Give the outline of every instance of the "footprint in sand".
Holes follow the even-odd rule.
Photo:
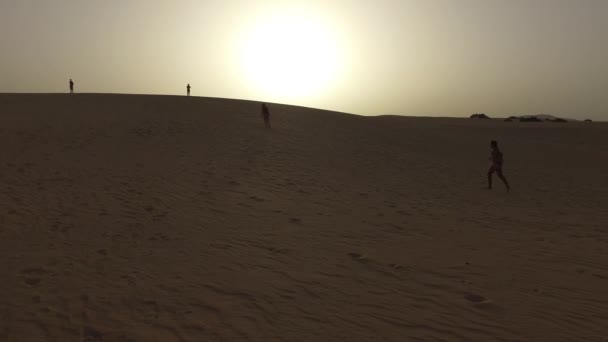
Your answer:
[[[152,215],[152,219],[155,221],[159,221],[163,220],[167,217],[168,213],[169,212],[163,212],[158,214]]]
[[[270,247],[266,249],[273,253],[285,254],[289,252],[289,250],[285,248],[280,248]]]
[[[467,300],[473,303],[480,303],[487,302],[487,299],[484,297],[480,295],[474,294],[467,294],[463,297]]]
[[[504,309],[495,303],[488,299],[480,295],[476,294],[467,294],[463,297],[478,309],[499,314],[504,313]]]
[[[44,268],[40,267],[29,267],[31,268],[26,268],[21,271],[22,274],[24,278],[23,281],[28,285],[32,286],[36,286],[41,282],[43,273],[44,274],[48,272]]]
[[[359,253],[351,253],[353,252],[347,254],[352,258],[357,261],[364,262],[370,261],[368,260],[370,259],[366,256]]]
[[[35,286],[39,284],[41,281],[41,279],[39,278],[25,278],[24,281],[27,284],[31,286]]]
[[[97,341],[102,340],[103,336],[103,334],[98,330],[92,327],[88,326],[84,326],[83,330],[83,334],[85,338],[86,341]]]
[[[396,224],[392,224],[388,225],[395,229],[399,230],[403,230],[405,229],[401,226]]]
[[[402,267],[404,266],[396,264],[392,263],[393,264],[389,264],[389,268],[390,267],[396,270],[400,270],[404,268]]]
[[[73,226],[74,225],[68,224],[64,224],[60,222],[54,222],[51,226],[50,231],[53,232],[67,233]]]
[[[171,238],[169,236],[162,234],[156,234],[148,238],[149,241],[158,241],[160,240],[165,241],[169,241]]]
[[[220,243],[211,243],[208,245],[215,248],[224,249],[228,249],[232,248],[232,245],[228,244]]]

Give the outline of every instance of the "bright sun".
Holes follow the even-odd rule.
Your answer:
[[[336,78],[338,63],[338,42],[332,35],[331,30],[315,17],[298,13],[283,13],[259,19],[245,35],[242,44],[241,63],[250,84],[266,96],[282,100],[314,96],[326,90]]]

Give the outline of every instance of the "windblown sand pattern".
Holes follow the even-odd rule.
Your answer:
[[[608,123],[509,123],[497,120],[367,117],[271,104],[273,130],[265,130],[259,112],[259,103],[223,99],[154,96],[80,95],[0,95],[0,341],[571,341],[606,341],[608,331]],[[505,172],[514,189],[508,194],[497,179],[493,191],[484,190],[490,142],[498,139],[505,156]]]

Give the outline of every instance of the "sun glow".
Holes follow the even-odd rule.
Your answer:
[[[259,18],[244,35],[242,42],[242,50],[240,54],[242,68],[250,85],[261,95],[266,96],[279,100],[295,99],[315,96],[327,90],[336,80],[338,72],[339,51],[338,42],[327,25],[314,16],[301,13],[285,12],[287,13],[276,13],[270,16]]]

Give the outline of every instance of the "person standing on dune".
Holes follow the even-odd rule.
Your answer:
[[[490,158],[489,159],[493,162],[488,172],[488,189],[492,189],[492,176],[495,171],[501,180],[502,180],[506,187],[507,191],[510,191],[510,187],[508,182],[506,178],[503,174],[502,171],[503,157],[502,153],[498,147],[497,141],[493,140],[491,142],[491,149],[492,149]]]
[[[271,128],[270,123],[270,113],[268,108],[266,104],[264,103],[262,103],[261,109],[262,115],[265,125],[266,128]]]
[[[187,96],[190,96],[190,91],[191,87],[190,84],[187,84]]]
[[[70,93],[72,94],[74,90],[74,81],[73,83],[72,79],[70,79],[69,82]]]

